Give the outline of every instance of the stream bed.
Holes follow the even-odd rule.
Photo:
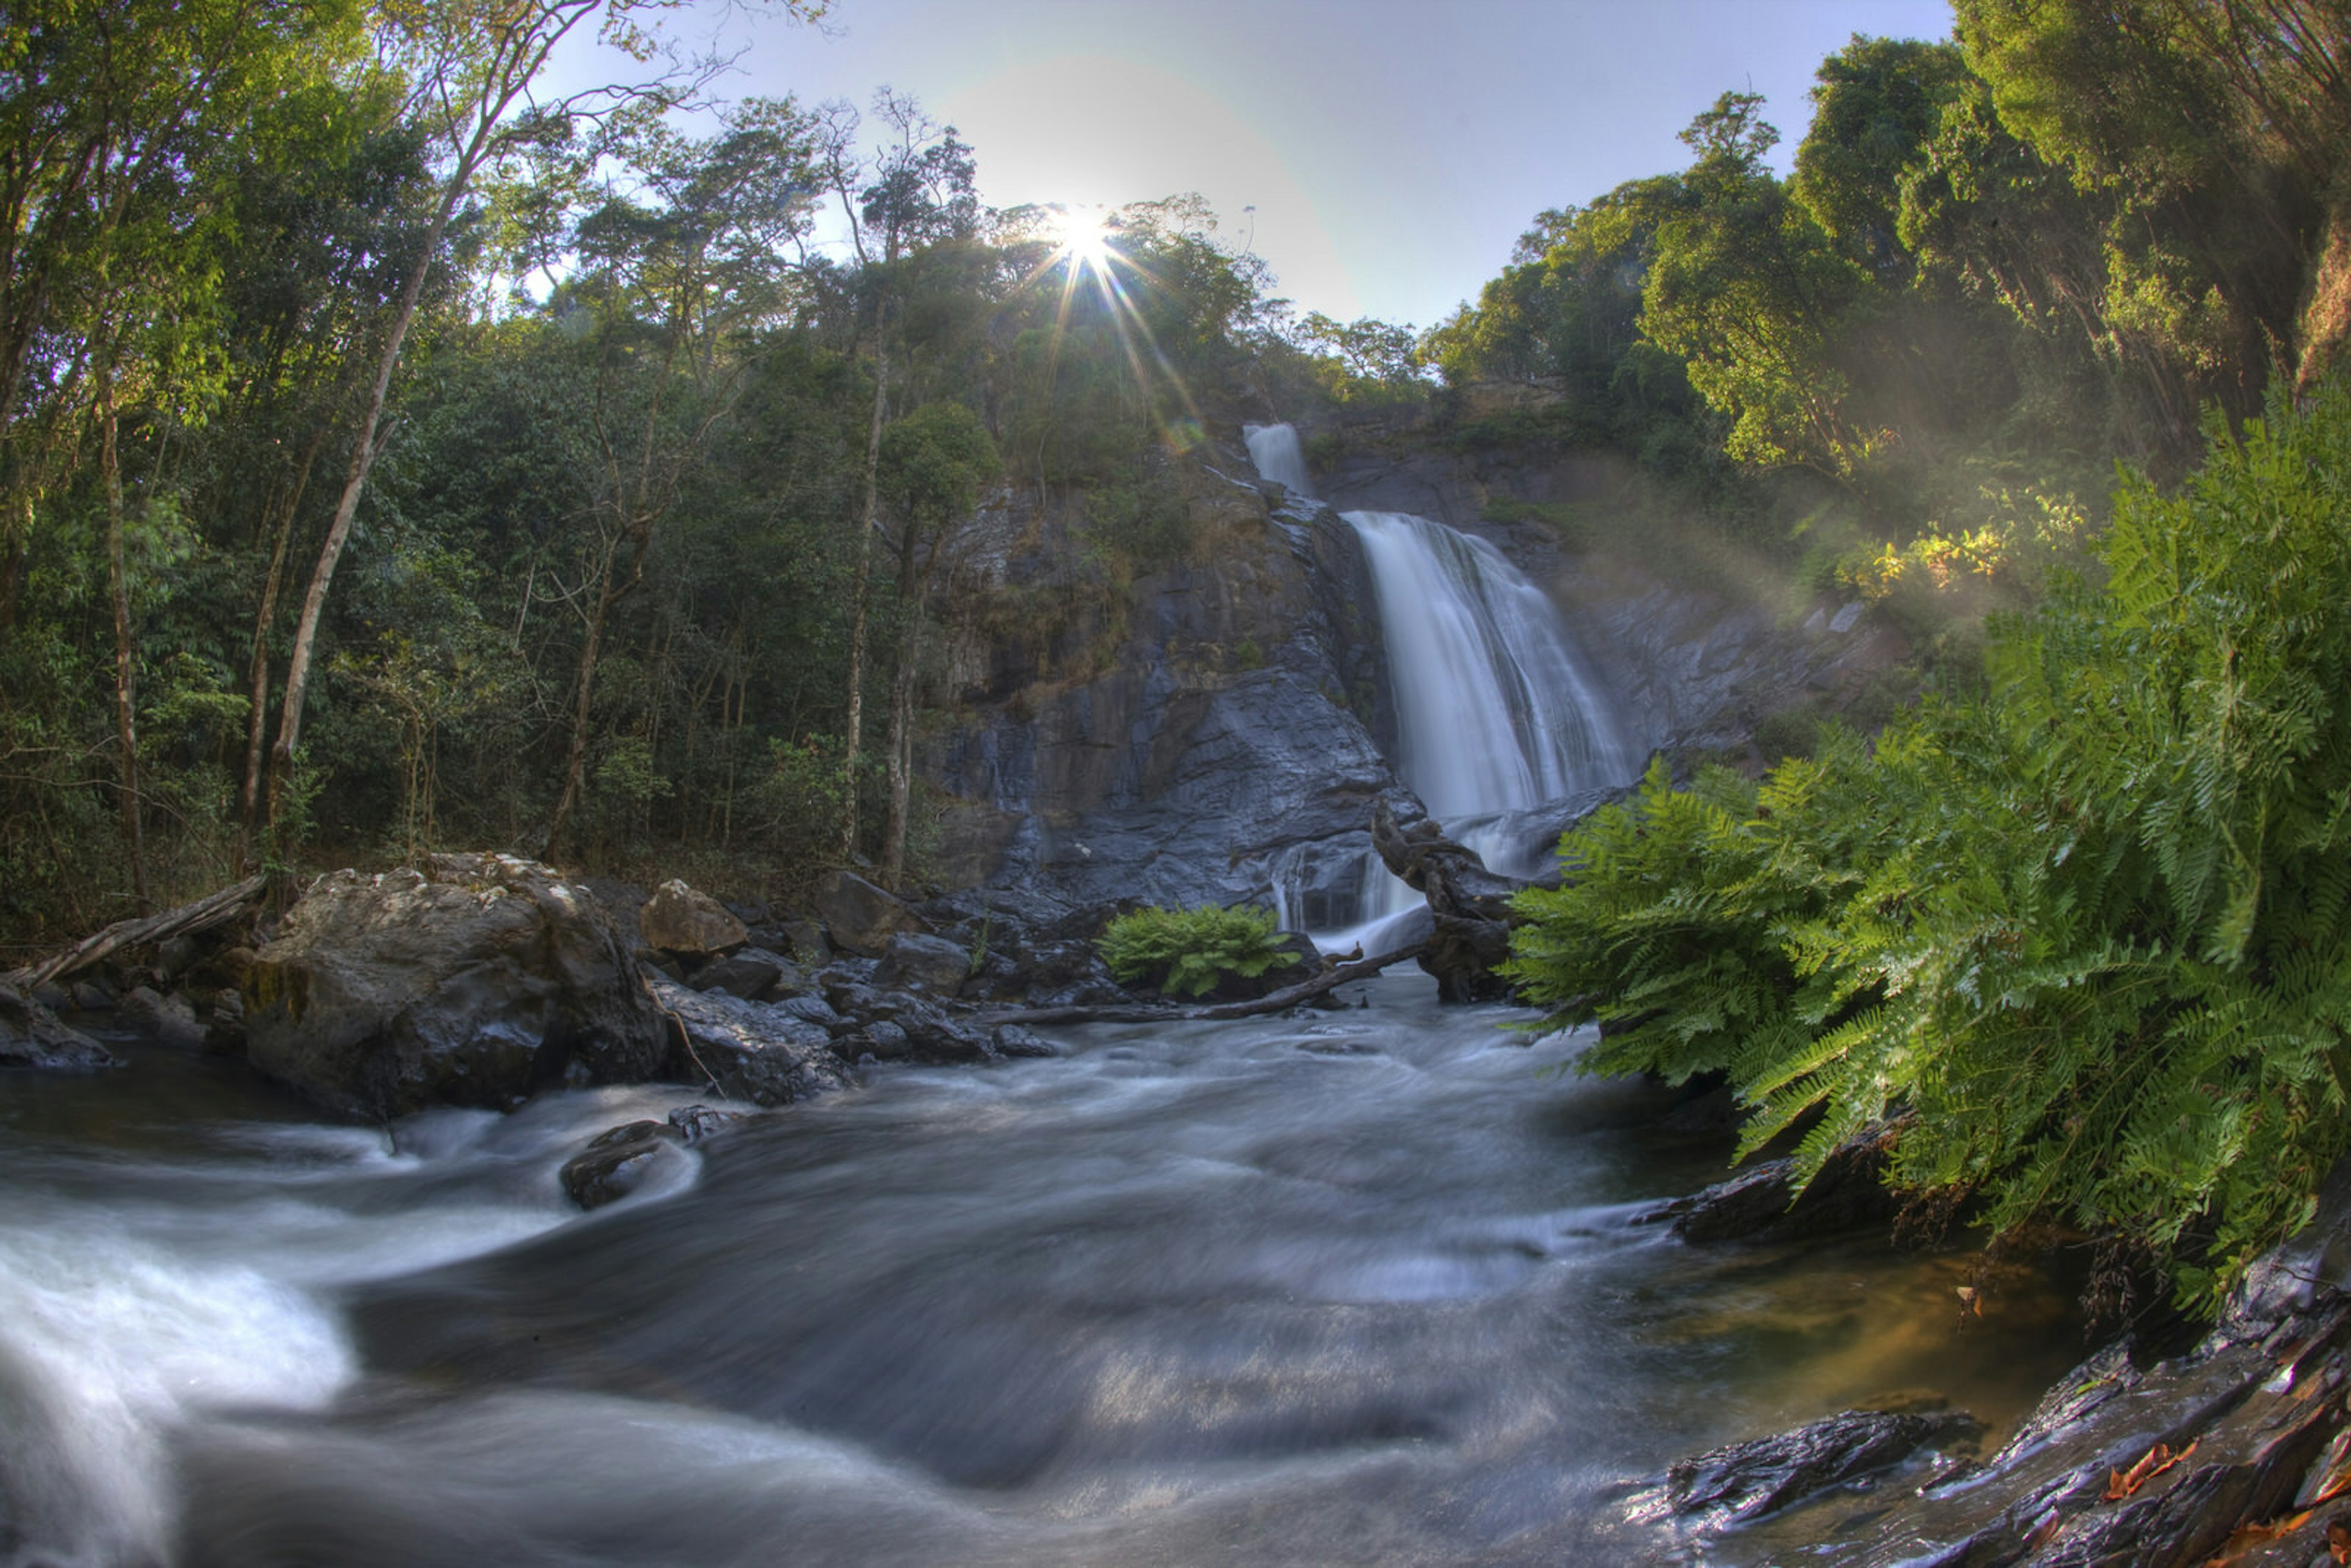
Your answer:
[[[1640,1504],[1639,1489],[1677,1457],[1859,1405],[1940,1396],[1990,1422],[1989,1446],[2082,1352],[2064,1287],[2011,1280],[1978,1320],[1956,1312],[1971,1252],[1895,1256],[1866,1241],[1690,1249],[1631,1217],[1721,1176],[1722,1144],[1637,1130],[1640,1089],[1556,1072],[1576,1042],[1506,1033],[1506,1009],[1439,1009],[1426,977],[1395,974],[1345,992],[1370,1006],[1295,1019],[1052,1030],[1066,1057],[986,1069],[882,1068],[859,1090],[766,1117],[700,1146],[685,1178],[584,1217],[560,1194],[559,1166],[602,1128],[695,1102],[674,1087],[555,1095],[511,1115],[436,1112],[383,1129],[324,1125],[234,1063],[132,1045],[131,1067],[106,1079],[0,1077],[0,1564],[41,1565],[964,1563],[1613,1563],[1762,1561],[1769,1532],[1680,1537]]]

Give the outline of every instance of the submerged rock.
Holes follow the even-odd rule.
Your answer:
[[[668,1051],[668,1032],[618,932],[597,902],[539,863],[500,855],[433,855],[425,866],[371,876],[346,870],[319,878],[288,913],[279,934],[258,953],[243,983],[248,1058],[256,1069],[343,1113],[381,1119],[442,1103],[503,1108],[541,1086],[643,1082],[657,1075]]]
[[[593,1210],[634,1193],[664,1167],[684,1161],[679,1131],[664,1124],[647,1120],[612,1129],[596,1138],[584,1152],[566,1163],[559,1175],[565,1191],[582,1210]]]
[[[119,1065],[118,1059],[100,1043],[60,1022],[49,1009],[10,986],[0,984],[0,1067],[19,1067],[57,1071],[92,1071]]]

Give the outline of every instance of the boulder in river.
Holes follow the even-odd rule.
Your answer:
[[[664,1168],[687,1162],[681,1150],[685,1141],[679,1129],[664,1123],[646,1120],[613,1128],[593,1140],[587,1149],[566,1163],[559,1175],[566,1192],[582,1210],[592,1210],[631,1195]]]
[[[681,880],[674,879],[661,883],[638,911],[639,930],[648,946],[685,958],[705,958],[732,952],[748,942],[748,931],[741,920],[712,896],[694,889]]]
[[[61,1023],[49,1009],[10,986],[0,984],[0,1067],[24,1067],[50,1070],[91,1071],[118,1065],[116,1057],[97,1041]]]
[[[343,1113],[379,1119],[443,1103],[502,1108],[541,1086],[641,1082],[656,1076],[669,1050],[668,1028],[639,978],[626,943],[597,902],[540,863],[502,855],[450,854],[431,856],[425,866],[369,876],[348,869],[319,878],[287,914],[277,936],[258,953],[243,984],[249,1060],[256,1069]]]

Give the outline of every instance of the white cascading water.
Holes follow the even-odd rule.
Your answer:
[[[1399,512],[1343,512],[1362,543],[1374,577],[1397,716],[1397,774],[1449,830],[1496,870],[1526,875],[1535,870],[1543,846],[1524,844],[1498,816],[1631,780],[1643,762],[1614,720],[1611,704],[1576,650],[1555,603],[1492,545],[1427,518]],[[1302,450],[1291,425],[1249,426],[1245,438],[1259,475],[1304,497],[1314,497]],[[1366,879],[1361,921],[1374,921],[1409,908],[1420,899],[1382,867]]]

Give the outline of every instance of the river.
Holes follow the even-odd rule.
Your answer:
[[[0,1563],[36,1565],[962,1563],[1606,1563],[1756,1559],[1768,1534],[1708,1544],[1641,1521],[1643,1479],[1690,1450],[1924,1390],[2007,1424],[2079,1354],[2063,1290],[2019,1280],[1964,1323],[1955,1310],[1970,1254],[1894,1255],[1868,1242],[1691,1249],[1632,1217],[1719,1175],[1722,1145],[1640,1130],[1643,1091],[1558,1072],[1576,1043],[1507,1033],[1508,1009],[1438,1008],[1425,977],[1400,973],[1347,990],[1368,1006],[1290,1019],[1061,1030],[1062,1059],[983,1069],[882,1068],[855,1091],[781,1112],[705,1144],[674,1186],[582,1216],[560,1194],[558,1167],[601,1128],[691,1102],[673,1088],[558,1094],[510,1116],[437,1112],[383,1129],[324,1126],[234,1063],[131,1043],[131,1066],[107,1078],[0,1077]]]

